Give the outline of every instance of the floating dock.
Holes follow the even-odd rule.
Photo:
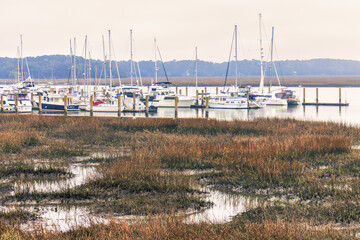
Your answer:
[[[302,105],[305,106],[341,106],[339,107],[344,106],[349,106],[349,103],[315,103],[317,102],[313,103],[309,103],[303,102]]]

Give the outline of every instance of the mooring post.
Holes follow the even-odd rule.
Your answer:
[[[118,117],[122,116],[121,115],[121,97],[122,96],[118,95]]]
[[[81,90],[81,98],[83,98],[84,94],[84,90],[82,88]]]
[[[103,86],[102,91],[103,89],[103,95],[105,99],[105,88]]]
[[[27,88],[26,90],[25,88],[25,94],[29,93],[28,92]]]
[[[94,99],[93,101],[94,98],[92,94],[90,97],[90,116],[93,116],[93,103]]]
[[[205,87],[205,95],[207,92],[207,87]]]
[[[342,101],[341,96],[341,88],[339,88],[339,104],[340,106]]]
[[[39,100],[38,104],[39,104],[38,108],[39,110],[39,114],[43,113],[42,112],[42,95],[39,95]]]
[[[186,86],[186,96],[188,96],[188,86]]]
[[[31,103],[33,107],[33,105],[34,99],[33,94],[32,92],[31,95]]]
[[[305,101],[306,90],[307,89],[303,88],[303,103],[305,103],[306,99]]]
[[[4,98],[2,94],[1,96],[1,112],[5,111],[4,110]]]
[[[175,118],[178,118],[178,96],[176,96],[175,99]]]
[[[246,91],[247,99],[247,107],[249,110],[249,90]]]
[[[202,90],[201,99],[201,105],[204,105],[204,90]]]
[[[65,95],[64,98],[64,115],[67,116],[67,95]]]
[[[94,93],[94,99],[92,100],[96,101],[97,96],[96,98],[97,93],[96,95],[96,91],[95,89],[93,95]]]
[[[133,111],[135,111],[136,107],[136,102],[135,93],[133,93]]]
[[[319,97],[319,93],[318,90],[320,89],[316,88],[316,102],[317,106],[319,101],[317,100],[319,100],[318,95]]]
[[[77,95],[79,92],[80,87],[78,85],[77,87]]]
[[[148,114],[149,110],[149,96],[146,96],[145,99],[145,103],[146,111]]]
[[[209,97],[206,97],[206,118],[210,117],[209,116]]]
[[[178,87],[176,85],[176,94],[178,94]]]
[[[15,112],[18,113],[18,94],[15,94]]]
[[[216,87],[216,95],[218,95],[218,87]]]
[[[199,103],[199,98],[198,100],[199,96],[199,93],[197,89],[196,92],[196,105],[200,104]]]
[[[182,95],[182,89],[179,89],[179,94]]]

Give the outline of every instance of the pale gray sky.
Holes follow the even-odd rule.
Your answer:
[[[234,25],[238,24],[239,38],[239,59],[259,59],[259,33],[258,14],[262,13],[266,34],[270,38],[271,26],[275,26],[275,39],[278,59],[302,59],[321,58],[360,59],[360,0],[95,0],[0,0],[1,5],[0,10],[0,57],[16,57],[19,44],[19,34],[23,35],[25,57],[54,54],[69,54],[69,38],[77,37],[77,51],[81,56],[85,34],[88,36],[91,54],[96,59],[102,58],[102,35],[107,36],[107,30],[111,28],[116,60],[126,60],[130,58],[129,30],[133,28],[134,40],[134,59],[139,60],[152,60],[154,55],[153,40],[156,36],[164,61],[190,59],[194,58],[194,47],[198,47],[199,59],[220,62],[227,61],[229,52]],[[264,47],[267,53],[268,48]]]

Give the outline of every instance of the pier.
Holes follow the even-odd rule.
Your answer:
[[[339,102],[332,103],[320,102],[319,101],[319,88],[316,88],[316,98],[315,102],[306,102],[306,90],[304,87],[303,92],[303,100],[302,105],[305,106],[341,106],[349,106],[349,103],[345,102],[342,102],[341,88],[339,88]]]

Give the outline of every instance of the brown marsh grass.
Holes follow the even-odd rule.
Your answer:
[[[334,208],[337,213],[346,212],[335,219],[355,221],[357,199],[360,194],[360,188],[356,187],[360,166],[360,156],[351,151],[351,146],[360,141],[360,130],[354,127],[333,123],[308,122],[289,119],[258,119],[251,121],[221,121],[202,119],[129,119],[115,118],[1,115],[0,148],[9,149],[0,152],[1,159],[8,158],[11,154],[56,159],[64,158],[72,161],[73,156],[84,155],[93,148],[106,150],[112,148],[129,149],[129,154],[100,163],[101,178],[91,180],[82,186],[54,195],[41,193],[21,196],[21,198],[54,198],[74,201],[83,200],[106,202],[115,213],[148,214],[168,213],[181,209],[198,208],[206,206],[192,186],[194,180],[202,178],[207,182],[225,188],[245,187],[255,193],[257,189],[284,188],[284,194],[295,195],[302,201],[321,202],[331,203],[341,208]],[[338,238],[351,232],[347,231],[339,232],[326,227],[322,230],[316,231],[308,228],[298,220],[285,221],[282,212],[277,212],[274,218],[266,218],[253,222],[245,219],[227,224],[217,225],[209,223],[193,224],[184,224],[181,218],[171,216],[133,224],[114,222],[108,225],[95,225],[90,228],[82,228],[65,233],[24,233],[6,225],[0,230],[0,236],[4,238],[27,239],[79,239],[115,238],[126,239],[138,238],[145,239],[206,239],[287,239]],[[193,177],[185,176],[178,172],[173,174],[164,174],[164,169],[180,170],[191,169],[211,169],[215,171]],[[326,216],[327,212],[319,209],[315,212]],[[356,204],[347,204],[346,199]],[[321,166],[329,167],[321,170]]]
[[[259,223],[252,223],[252,222],[236,224],[231,223],[227,224],[219,225],[207,223],[189,224],[185,224],[182,217],[166,216],[156,217],[151,220],[134,223],[123,222],[119,223],[112,221],[108,224],[98,224],[88,228],[83,227],[63,233],[59,232],[52,232],[41,229],[33,233],[25,232],[21,232],[15,228],[9,227],[0,227],[0,236],[4,239],[51,239],[55,240],[60,239],[250,239],[331,239],[349,239],[354,237],[354,231],[341,231],[333,229],[330,225],[321,229],[313,229],[294,219],[286,221],[280,219],[272,220],[265,220]]]

